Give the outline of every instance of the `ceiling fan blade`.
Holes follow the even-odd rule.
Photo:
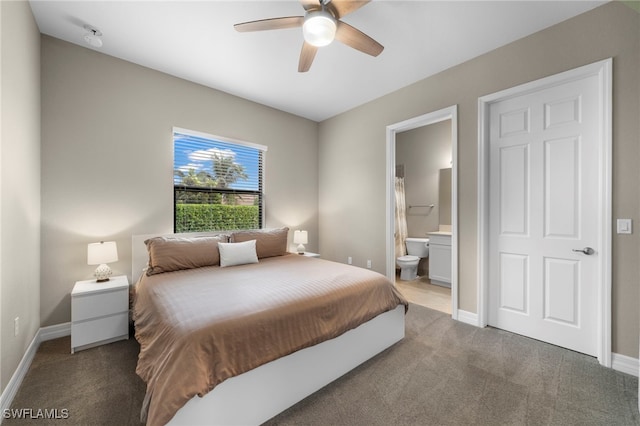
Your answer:
[[[335,38],[341,42],[355,49],[372,56],[378,56],[383,51],[384,47],[379,43],[367,35],[352,26],[341,21],[337,21],[337,28]]]
[[[327,8],[331,10],[336,18],[339,19],[357,10],[365,5],[371,1],[369,0],[331,0],[331,2],[327,4]]]
[[[299,61],[298,72],[307,72],[310,68],[315,57],[316,53],[318,49],[317,47],[310,44],[305,41],[302,48]]]
[[[269,30],[282,29],[300,27],[304,24],[304,16],[295,16],[293,17],[287,17],[273,18],[253,21],[235,24],[234,27],[238,32],[245,32]]]

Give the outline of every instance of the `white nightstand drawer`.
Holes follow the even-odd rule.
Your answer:
[[[75,295],[72,296],[72,321],[81,321],[86,319],[99,317],[116,313],[124,312],[128,310],[128,288],[123,288],[115,290]]]
[[[93,280],[77,281],[71,293],[72,316],[71,335],[71,352],[81,349],[85,349],[114,341],[128,338],[129,326],[129,283],[126,276],[116,276],[105,282],[97,282]]]
[[[94,343],[98,344],[102,341],[119,337],[128,338],[129,327],[128,320],[128,312],[124,312],[119,314],[81,322],[77,322],[72,323],[72,329],[71,342],[72,350],[85,345]]]

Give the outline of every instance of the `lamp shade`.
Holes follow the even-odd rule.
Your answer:
[[[117,247],[115,241],[107,242],[92,243],[88,244],[87,257],[87,265],[97,265],[110,263],[118,261]]]
[[[296,230],[294,233],[294,241],[293,239],[294,244],[307,244],[308,242],[308,232],[305,230]]]

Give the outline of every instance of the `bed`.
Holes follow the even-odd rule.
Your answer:
[[[174,424],[260,424],[314,392],[404,337],[404,316],[408,303],[382,274],[342,264],[286,253],[287,228],[277,230],[236,232],[221,235],[177,236],[133,236],[133,277],[137,276],[148,261],[149,267],[137,282],[133,317],[141,350],[136,371],[148,386],[140,419],[151,425]]]

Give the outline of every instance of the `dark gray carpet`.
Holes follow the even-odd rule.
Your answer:
[[[640,418],[637,407],[637,378],[602,367],[593,358],[496,329],[481,329],[451,320],[448,315],[412,304],[406,318],[406,339],[269,421],[267,425],[609,425],[640,425]],[[145,386],[135,374],[136,359],[139,348],[134,339],[111,344],[69,355],[69,337],[43,343],[13,403],[12,408],[65,408],[69,410],[69,419],[53,421],[5,419],[3,424],[28,424],[137,425]]]
[[[32,409],[33,417],[37,417],[37,409],[56,410],[61,418],[64,409],[68,410],[68,419],[47,420],[42,418],[26,419],[4,419],[1,425],[46,425],[50,424],[87,425],[140,425],[139,415],[146,387],[144,383],[135,373],[139,346],[134,338],[70,354],[70,336],[45,342],[40,345],[29,370],[12,404],[11,409]]]

